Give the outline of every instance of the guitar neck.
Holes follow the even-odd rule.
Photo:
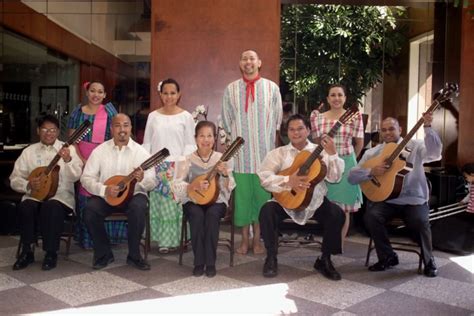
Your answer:
[[[390,165],[394,160],[398,158],[400,154],[403,150],[407,144],[413,137],[416,133],[419,128],[424,124],[424,119],[420,118],[414,126],[407,134],[389,157],[386,162]],[[432,113],[440,106],[440,102],[438,100],[434,100],[433,102],[426,112],[427,113]]]
[[[133,175],[137,170],[141,169],[145,171],[158,164],[162,161],[167,157],[169,156],[169,151],[165,148],[158,152],[153,155],[145,161],[139,167],[135,169],[128,175],[123,178],[118,184],[119,187],[124,187],[125,185],[133,180]]]
[[[47,174],[51,174],[50,173],[54,168],[56,166],[60,159],[61,158],[59,154],[56,154],[52,161],[49,163],[45,170],[46,175]],[[61,147],[63,148],[68,146],[66,145],[65,145]]]
[[[307,174],[308,171],[311,166],[314,162],[321,154],[324,149],[322,145],[318,145],[305,162],[301,167],[298,173],[299,176]],[[338,130],[342,124],[341,121],[338,120],[332,127],[330,131],[329,131],[327,135],[332,138],[333,138]]]
[[[206,179],[207,180],[209,181],[213,179],[216,175],[218,171],[217,170],[217,165],[221,162],[225,162],[229,160],[240,148],[244,143],[244,141],[242,137],[237,137],[234,141],[226,150],[222,155],[220,159],[212,168],[208,173]]]

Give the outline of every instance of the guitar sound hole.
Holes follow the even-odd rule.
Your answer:
[[[373,177],[371,180],[371,181],[375,186],[380,187],[381,185],[379,181],[378,182],[377,178]]]

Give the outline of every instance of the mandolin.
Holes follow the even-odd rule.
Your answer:
[[[403,187],[403,183],[405,175],[412,170],[412,164],[407,162],[399,156],[411,138],[412,138],[418,129],[422,126],[424,122],[423,118],[420,118],[413,128],[407,134],[399,144],[393,143],[386,143],[384,147],[379,155],[366,161],[362,166],[363,168],[370,169],[385,163],[389,168],[383,175],[374,177],[364,182],[360,183],[361,190],[368,199],[373,202],[379,202],[398,197]],[[445,87],[438,92],[431,105],[425,113],[432,113],[448,100],[457,92],[459,88],[457,84],[451,83],[446,83]]]
[[[231,145],[227,149],[223,154],[220,159],[218,163],[216,163],[208,173],[195,177],[191,183],[191,184],[195,184],[205,180],[208,180],[209,186],[206,191],[198,190],[188,190],[188,195],[190,199],[199,205],[209,205],[215,202],[219,196],[220,190],[218,183],[219,175],[217,171],[217,166],[219,162],[225,162],[229,160],[241,147],[245,142],[242,137],[237,137]]]
[[[322,145],[318,145],[312,153],[308,151],[302,151],[296,155],[295,159],[290,167],[279,172],[278,175],[289,176],[297,172],[297,176],[308,176],[310,187],[304,191],[298,192],[292,190],[280,192],[272,192],[273,196],[282,207],[295,211],[304,211],[311,201],[314,189],[316,185],[325,178],[327,170],[325,163],[321,159],[320,154],[324,149]],[[354,105],[345,112],[332,127],[327,135],[332,139],[340,127],[354,118],[358,113],[358,106]]]
[[[106,180],[104,184],[107,186],[119,186],[120,191],[117,197],[106,196],[105,199],[108,204],[115,207],[119,207],[124,205],[130,198],[133,195],[135,186],[137,181],[133,176],[133,173],[140,168],[144,171],[160,163],[169,156],[169,152],[167,148],[163,148],[149,158],[127,176],[119,175],[113,176]]]
[[[44,166],[35,168],[30,174],[28,178],[29,182],[34,178],[40,177],[41,182],[41,186],[37,189],[32,189],[30,196],[40,201],[44,201],[52,197],[56,194],[58,186],[59,180],[59,176],[60,166],[56,164],[58,163],[61,157],[57,153],[48,166]],[[61,147],[64,148],[70,146],[70,145],[80,141],[90,130],[91,121],[85,120],[74,132],[66,143]]]

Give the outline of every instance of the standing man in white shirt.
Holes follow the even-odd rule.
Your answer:
[[[278,273],[277,257],[278,249],[278,225],[284,218],[291,218],[296,224],[303,225],[310,219],[314,219],[323,226],[322,255],[314,262],[314,268],[330,280],[340,280],[341,276],[335,269],[330,259],[331,254],[341,254],[341,233],[345,218],[345,214],[341,208],[326,198],[327,188],[324,180],[315,185],[311,200],[308,206],[302,212],[283,208],[275,199],[265,203],[260,212],[260,224],[267,254],[263,270],[263,277],[275,277]],[[292,191],[299,192],[309,189],[311,185],[307,176],[298,176],[296,172],[290,176],[278,175],[281,171],[290,167],[298,154],[302,151],[312,152],[318,147],[307,139],[311,130],[309,122],[302,115],[294,114],[288,120],[288,136],[291,144],[274,149],[267,154],[258,171],[258,175],[262,185],[267,191],[274,192]],[[340,181],[344,168],[344,162],[337,154],[333,140],[327,136],[322,136],[321,143],[324,149],[320,155],[327,168],[325,180],[332,183]]]
[[[82,161],[77,155],[73,146],[63,148],[63,143],[57,139],[59,135],[59,122],[57,118],[51,115],[46,115],[37,119],[37,131],[40,141],[25,148],[15,163],[13,171],[10,177],[10,184],[13,190],[24,194],[18,208],[21,230],[21,253],[13,266],[13,270],[23,269],[34,262],[34,254],[30,246],[35,240],[35,231],[38,221],[42,239],[42,248],[46,252],[42,266],[42,270],[50,270],[56,267],[61,234],[64,228],[64,219],[73,212],[75,204],[74,195],[74,184],[80,177],[83,165]],[[39,177],[28,179],[32,171],[38,167],[46,167],[54,158],[58,153],[61,158],[57,163],[60,168],[59,175],[58,187],[55,195],[45,201],[39,201],[31,196],[32,189],[37,190],[41,188],[42,181]]]
[[[104,225],[105,218],[111,213],[123,211],[128,216],[128,243],[129,253],[127,257],[127,263],[141,270],[150,270],[149,264],[141,257],[139,247],[141,236],[145,227],[146,212],[149,206],[147,192],[153,189],[156,185],[155,175],[153,167],[144,172],[142,169],[134,170],[150,157],[149,153],[141,146],[130,138],[132,126],[130,118],[126,115],[120,113],[113,118],[111,132],[113,138],[99,145],[92,153],[87,162],[81,179],[81,183],[87,191],[94,195],[88,202],[85,211],[85,222],[93,240],[94,256],[93,269],[102,269],[115,260],[110,245]],[[130,174],[132,172],[137,181],[133,195],[122,207],[113,207],[105,201],[106,196],[117,197],[120,192],[118,186],[103,184],[106,180],[113,176]]]

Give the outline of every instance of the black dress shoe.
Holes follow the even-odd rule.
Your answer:
[[[97,269],[96,270],[105,268],[109,264],[113,262],[114,262],[114,257],[112,252],[109,253],[101,257],[94,260],[93,269]]]
[[[53,269],[57,266],[57,254],[54,252],[47,252],[44,258],[42,265],[42,270],[46,270],[45,271]]]
[[[278,272],[278,268],[277,259],[275,256],[267,256],[263,267],[263,276],[268,278],[269,277],[273,277],[277,276]]]
[[[205,272],[207,277],[211,278],[215,276],[216,274],[216,270],[215,266],[206,266],[206,270]]]
[[[329,258],[317,258],[314,264],[314,268],[322,274],[322,275],[331,280],[341,280],[341,275],[337,272]]]
[[[434,258],[432,257],[428,264],[425,265],[424,270],[424,275],[428,277],[436,277],[438,272],[437,267],[435,263]]]
[[[34,262],[34,253],[31,251],[26,251],[22,253],[21,253],[20,257],[17,259],[13,266],[13,270],[20,270],[25,268],[30,264]]]
[[[141,270],[150,270],[150,266],[147,261],[140,257],[137,259],[132,258],[130,255],[128,256],[127,257],[127,261],[126,259],[127,264],[133,266],[138,269]]]
[[[380,260],[376,263],[370,266],[369,266],[368,270],[373,272],[378,271],[384,271],[389,268],[390,268],[399,264],[399,262],[398,257],[396,253],[393,253],[393,254],[389,256],[382,260]]]
[[[194,275],[192,276],[198,277],[202,276],[204,273],[204,265],[197,265],[195,266],[194,266],[192,274]]]

